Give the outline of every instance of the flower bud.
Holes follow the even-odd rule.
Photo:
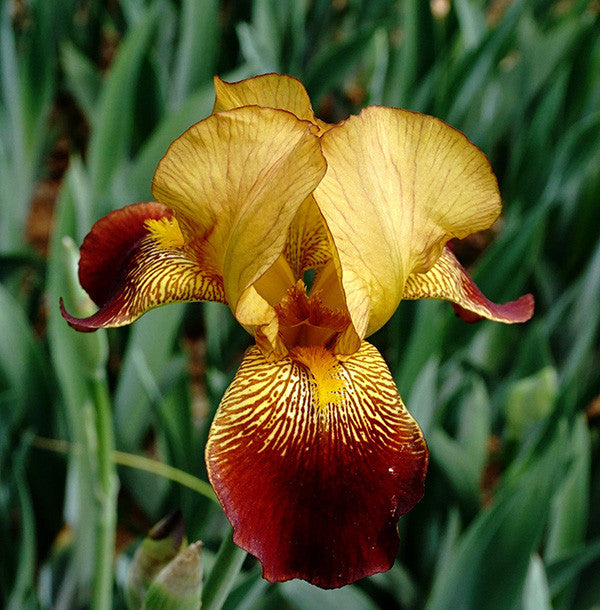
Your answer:
[[[142,607],[144,598],[149,587],[156,576],[187,544],[185,537],[185,524],[181,510],[177,510],[172,512],[154,526],[137,549],[132,560],[129,573],[126,594],[128,606],[132,610],[138,610]]]
[[[145,598],[145,610],[196,610],[200,608],[202,587],[202,580],[203,572],[201,558],[202,543],[199,541],[192,544],[186,549],[180,553],[165,567],[159,573],[150,586]]]

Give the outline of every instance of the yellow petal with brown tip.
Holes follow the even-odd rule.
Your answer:
[[[86,318],[76,318],[68,314],[61,300],[61,311],[68,323],[78,331],[92,331],[100,328],[117,327],[131,323],[150,309],[173,302],[209,300],[226,303],[222,278],[204,261],[186,248],[178,223],[171,210],[156,201],[130,205],[112,212],[96,222],[82,244],[79,271],[81,285],[100,308],[97,312]]]
[[[341,362],[330,352],[318,346],[297,349],[291,356],[270,363],[256,346],[248,351],[213,420],[206,451],[207,468],[212,485],[234,528],[234,542],[261,559],[264,577],[271,582],[302,578],[324,588],[338,587],[391,567],[398,549],[397,520],[422,497],[428,453],[421,431],[403,405],[388,368],[376,349],[364,341],[359,351]]]
[[[431,269],[424,273],[416,273],[409,275],[405,284],[403,298],[408,299],[430,298],[448,300],[452,303],[458,315],[466,321],[471,322],[484,318],[499,322],[510,323],[518,323],[528,321],[533,316],[534,300],[531,294],[525,295],[514,301],[501,304],[494,303],[485,297],[447,246]]]

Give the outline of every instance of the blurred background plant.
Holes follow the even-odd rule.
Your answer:
[[[202,594],[205,608],[557,608],[590,608],[600,601],[600,2],[576,0],[285,0],[110,0],[1,0],[0,23],[0,607],[124,608],[127,571],[135,545],[161,517],[180,506],[191,542],[202,538],[206,581]],[[74,333],[59,316],[58,299],[62,294],[80,314],[91,306],[76,282],[77,247],[93,222],[111,209],[149,198],[152,172],[173,138],[212,111],[214,73],[229,81],[271,71],[291,73],[305,84],[320,118],[335,122],[371,103],[398,106],[433,114],[463,131],[490,157],[505,202],[503,216],[491,230],[456,244],[456,251],[489,298],[505,302],[531,290],[536,296],[536,317],[524,326],[461,322],[444,302],[406,302],[373,340],[385,355],[405,401],[425,432],[432,454],[425,499],[400,522],[401,548],[392,571],[328,593],[298,581],[274,585],[261,580],[259,565],[231,544],[229,527],[207,485],[202,452],[212,416],[249,340],[224,306],[208,303],[153,310],[130,328],[85,335]]]

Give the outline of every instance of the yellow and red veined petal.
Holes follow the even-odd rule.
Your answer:
[[[298,577],[325,588],[338,587],[391,567],[398,548],[397,520],[422,498],[428,452],[420,430],[403,405],[387,366],[375,348],[364,341],[359,351],[342,362],[322,347],[300,348],[281,360],[269,363],[257,347],[248,351],[236,376],[223,399],[212,426],[206,451],[209,478],[234,528],[234,541],[261,560],[265,579],[277,582]]]
[[[506,323],[518,323],[527,321],[532,317],[534,308],[534,297],[530,294],[525,295],[514,301],[502,304],[496,304],[487,299],[475,284],[449,248],[445,247],[442,254],[430,270],[424,273],[416,273],[409,275],[405,284],[403,298],[408,299],[434,298],[451,301],[458,315],[467,322],[473,322],[483,318]]]
[[[311,194],[303,203],[289,228],[284,255],[295,275],[296,279],[302,278],[304,272],[310,269],[315,269],[323,266],[331,259],[333,246],[331,242],[322,216]]]
[[[364,337],[374,332],[388,320],[402,298],[406,279],[410,273],[427,271],[437,260],[446,242],[453,237],[462,237],[490,226],[501,211],[497,183],[486,157],[461,133],[435,118],[395,108],[371,107],[328,131],[320,138],[329,169],[313,195],[324,217],[338,253],[347,304],[357,333]]]
[[[285,111],[253,106],[247,106],[211,116],[192,127],[173,143],[159,164],[153,180],[153,191],[156,198],[173,209],[176,213],[186,240],[192,242],[198,235],[202,241],[202,252],[224,279],[226,297],[235,315],[240,296],[275,263],[284,250],[288,229],[297,211],[323,176],[326,166],[313,125]]]
[[[251,105],[285,110],[292,113],[300,119],[309,121],[318,126],[320,133],[332,127],[316,118],[314,114],[308,94],[300,81],[290,76],[272,73],[257,76],[233,83],[227,83],[218,77],[214,77],[214,82],[216,97],[213,113]]]
[[[61,301],[61,310],[68,323],[77,330],[94,330],[98,328],[120,326],[130,323],[152,308],[165,304],[180,301],[209,300],[226,303],[222,279],[186,252],[185,244],[176,219],[166,206],[155,202],[148,202],[131,205],[113,212],[96,222],[82,244],[79,271],[80,283],[100,309],[90,317],[79,319],[68,314]]]

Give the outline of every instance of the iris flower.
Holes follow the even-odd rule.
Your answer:
[[[213,114],[175,139],[158,166],[151,185],[156,202],[137,203],[112,212],[96,223],[81,245],[80,282],[100,310],[83,320],[61,311],[71,326],[84,331],[129,324],[151,308],[177,301],[214,301],[227,304],[240,324],[255,338],[215,415],[206,449],[208,476],[234,530],[234,542],[260,559],[266,580],[282,581],[298,577],[324,588],[338,587],[391,567],[399,544],[397,521],[422,498],[429,454],[422,433],[406,409],[381,354],[365,340],[388,321],[402,299],[433,298],[451,300],[460,316],[470,321],[483,317],[507,323],[527,321],[533,313],[532,295],[498,306],[485,298],[456,259],[446,242],[490,227],[501,211],[497,182],[486,158],[464,135],[435,118],[395,108],[370,107],[335,126],[316,119],[302,83],[288,76],[270,74],[230,84],[215,78],[216,100]]]

